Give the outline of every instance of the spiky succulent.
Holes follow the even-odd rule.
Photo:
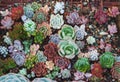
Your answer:
[[[89,70],[90,70],[90,65],[88,59],[89,58],[81,58],[79,59],[78,59],[74,65],[75,69],[81,72],[85,72]]]
[[[111,68],[113,66],[115,59],[111,52],[107,52],[103,53],[100,57],[100,63],[103,68]]]
[[[78,55],[80,51],[78,47],[74,42],[75,41],[67,40],[62,40],[64,41],[60,41],[59,45],[58,43],[58,48],[59,48],[58,52],[61,57],[65,57],[69,59],[73,59],[76,55]]]

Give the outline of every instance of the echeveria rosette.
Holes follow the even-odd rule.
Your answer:
[[[54,35],[50,35],[49,40],[50,38],[49,42],[54,42],[52,43],[58,44],[60,42],[60,38],[58,34],[52,34]]]
[[[73,59],[76,55],[78,55],[80,51],[78,47],[75,43],[74,41],[68,40],[62,40],[64,41],[60,41],[59,45],[58,43],[58,48],[59,48],[58,52],[61,57],[65,57],[69,59]]]
[[[36,23],[41,24],[41,23],[46,21],[46,16],[42,11],[38,11],[34,14],[33,19]]]
[[[24,15],[28,17],[28,18],[32,18],[34,14],[34,11],[30,4],[29,4],[25,6],[24,6],[23,10],[24,8]]]
[[[58,14],[57,15],[51,14],[50,21],[50,26],[54,29],[60,29],[61,27],[64,23],[63,16]]]
[[[71,77],[71,75],[70,70],[66,69],[62,70],[61,71],[61,75],[63,79]]]
[[[100,63],[103,68],[111,68],[113,66],[115,59],[111,52],[104,52],[106,53],[102,53],[104,54],[100,56]]]
[[[24,24],[24,30],[28,33],[29,37],[30,35],[34,35],[35,33],[36,25],[34,21],[33,23],[33,21],[28,19]]]
[[[103,10],[98,10],[95,14],[95,16],[94,17],[99,24],[103,24],[107,22],[107,14],[102,11]]]
[[[42,7],[42,5],[36,2],[34,2],[31,4],[31,8],[35,11]]]
[[[67,24],[63,25],[62,29],[59,31],[59,36],[61,39],[65,39],[65,40],[69,39],[73,39],[74,41],[75,37],[75,32],[73,27],[69,25],[65,25]]]
[[[81,72],[85,72],[89,70],[90,70],[90,65],[88,59],[89,58],[82,58],[78,59],[74,65],[74,68],[79,71]]]
[[[3,76],[0,77],[0,82],[30,82],[27,78],[20,74],[10,73],[8,74],[7,74]]]

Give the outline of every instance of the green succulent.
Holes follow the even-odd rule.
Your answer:
[[[34,65],[37,61],[38,63],[37,56],[30,55],[26,60],[24,65],[27,69],[31,69],[29,68],[34,67]]]
[[[32,40],[27,40],[23,41],[23,42],[25,54],[29,53],[30,51],[30,45],[32,44]]]
[[[4,60],[0,59],[0,74],[5,73],[10,69],[12,69],[16,67],[17,66],[13,59],[12,58],[8,58]]]
[[[31,4],[31,6],[35,12],[37,10],[41,7],[42,7],[42,5],[36,2],[34,2]]]
[[[44,62],[48,59],[47,58],[44,54],[43,51],[38,51],[36,55],[37,55],[38,61],[39,62]]]
[[[111,52],[107,52],[103,53],[100,57],[100,63],[103,68],[111,68],[113,66],[115,59]]]
[[[42,43],[44,39],[45,38],[43,33],[39,31],[39,33],[38,31],[34,37],[34,42],[37,43],[42,44]]]
[[[36,12],[33,17],[33,20],[37,21],[35,22],[40,24],[45,21],[46,21],[46,17],[44,13],[42,12]]]
[[[74,41],[75,37],[75,32],[73,27],[69,25],[67,25],[65,24],[59,32],[59,35],[61,39],[65,39],[65,40],[69,39],[73,39]]]
[[[61,71],[62,78],[67,78],[71,77],[71,75],[70,70],[66,69],[65,69]]]
[[[81,72],[85,72],[89,70],[90,69],[90,65],[88,59],[89,58],[82,58],[78,59],[74,65],[74,68],[79,71]]]
[[[75,43],[74,41],[70,40],[62,40],[64,41],[60,41],[58,45],[59,50],[58,51],[58,52],[61,57],[65,57],[69,59],[72,59],[76,56],[74,55],[78,55],[80,51],[78,47]]]
[[[58,76],[60,68],[56,66],[55,66],[53,70],[46,75],[47,78],[53,79],[57,76]]]
[[[16,23],[13,27],[13,30],[9,30],[8,34],[12,41],[13,40],[23,40],[29,38],[26,31],[23,30],[24,26],[20,23]]]

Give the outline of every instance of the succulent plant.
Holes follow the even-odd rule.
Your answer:
[[[62,40],[64,41],[60,41],[59,45],[58,43],[58,48],[59,48],[58,52],[61,57],[65,57],[69,59],[73,59],[76,55],[78,55],[80,51],[78,47],[74,42],[75,41],[67,40]]]
[[[34,42],[37,43],[42,44],[42,43],[45,38],[44,34],[40,31],[36,32],[36,33],[34,37]]]
[[[89,52],[90,56],[90,60],[93,61],[99,60],[98,59],[99,54],[97,50],[95,50],[97,49],[93,50]]]
[[[13,52],[11,55],[14,60],[15,61],[17,65],[22,66],[24,65],[25,61],[25,55],[24,51],[15,51],[17,52]]]
[[[23,14],[23,7],[21,6],[17,6],[19,7],[12,7],[11,10],[11,16],[13,20],[17,20],[20,19],[20,18]]]
[[[45,62],[46,64],[46,68],[50,69],[48,70],[53,70],[54,66],[54,65],[53,61],[47,61]]]
[[[103,24],[107,22],[107,14],[101,9],[99,10],[95,13],[94,17],[99,24]]]
[[[59,69],[60,71],[59,67],[55,66],[54,65],[54,69],[48,73],[45,77],[52,79],[53,79],[57,76],[59,75]]]
[[[69,25],[65,25],[67,24],[63,25],[61,30],[59,31],[59,35],[61,39],[75,39],[75,32],[73,27]]]
[[[8,35],[4,35],[3,37],[4,39],[3,43],[4,42],[8,45],[12,45],[12,41],[10,37]]]
[[[40,62],[36,64],[35,65],[35,66],[30,70],[34,72],[37,77],[45,76],[47,73],[47,69],[44,62]]]
[[[90,65],[88,59],[89,58],[82,58],[78,59],[74,65],[74,68],[79,71],[81,72],[85,72],[89,70],[90,69]]]
[[[47,58],[47,60],[54,60],[54,58],[58,55],[57,51],[58,51],[57,45],[53,43],[48,43],[48,44],[44,46],[44,50],[45,48],[44,53],[44,54]]]
[[[29,19],[25,21],[24,24],[24,28],[23,28],[27,33],[29,36],[32,35],[36,34],[35,33],[36,25],[34,21],[33,23],[33,21]]]
[[[42,11],[38,11],[34,14],[33,19],[36,23],[41,24],[41,23],[46,21],[46,16]]]
[[[112,76],[114,78],[119,80],[120,78],[120,62],[115,62],[115,63],[111,70]]]
[[[67,18],[67,21],[68,23],[73,25],[77,25],[81,24],[81,20],[79,15],[78,12],[75,11],[71,13],[70,12],[69,16],[65,17]]]
[[[23,46],[19,40],[14,40],[14,44],[8,47],[9,53],[13,53],[14,52],[23,50]]]
[[[91,71],[92,75],[98,77],[98,78],[102,78],[103,69],[102,68],[100,64],[98,63],[94,63],[91,67]]]
[[[42,7],[42,5],[36,2],[32,2],[31,6],[35,12],[37,10],[41,7]]]
[[[0,71],[1,73],[5,73],[11,69],[15,68],[17,66],[13,59],[9,57],[10,58],[6,58],[5,60],[0,59]]]
[[[54,7],[54,13],[56,14],[60,12],[60,14],[63,14],[64,13],[64,9],[65,7],[64,2],[56,2],[55,6]]]
[[[113,7],[108,9],[109,12],[108,13],[109,16],[114,17],[115,17],[120,14],[118,7],[114,6]]]
[[[66,78],[72,77],[71,76],[70,70],[66,69],[62,70],[61,71],[61,75],[63,79]]]
[[[3,55],[1,56],[6,57],[8,54],[8,49],[4,46],[0,46],[0,55]]]
[[[23,10],[24,8],[24,15],[28,17],[28,18],[32,18],[34,14],[34,11],[30,4],[29,4],[25,6],[24,6]]]
[[[6,16],[10,15],[10,11],[8,9],[4,9],[6,10],[0,11],[0,13],[2,16]]]
[[[108,30],[110,34],[113,34],[118,32],[117,29],[117,27],[115,23],[110,24],[108,26]]]
[[[29,82],[29,80],[25,77],[23,75],[12,73],[8,73],[10,74],[7,74],[3,76],[0,77],[0,82]]]
[[[30,46],[30,54],[32,55],[36,55],[37,52],[40,46],[38,44],[34,44]]]
[[[80,49],[83,49],[85,46],[85,42],[83,41],[75,41],[75,42]]]
[[[24,26],[20,23],[15,23],[15,26],[14,24],[13,29],[8,31],[8,36],[13,40],[20,40],[27,39],[28,38],[27,34],[23,29]]]
[[[21,68],[23,69],[19,70],[19,73],[22,75],[27,75],[27,69],[25,68]]]
[[[74,73],[74,79],[77,80],[81,80],[85,78],[85,73],[77,71],[77,72]]]
[[[25,40],[24,42],[23,40],[24,50],[25,54],[28,54],[30,51],[30,45],[32,44],[32,40]]]
[[[43,51],[38,51],[36,55],[37,55],[38,61],[39,62],[44,62],[48,59],[47,58],[44,54]]]
[[[31,82],[57,82],[55,81],[54,81],[48,78],[42,77],[44,78],[36,78]]]
[[[49,40],[50,38],[49,42],[54,42],[52,43],[58,44],[60,42],[60,38],[59,38],[58,34],[53,34],[55,35],[50,35]]]
[[[75,31],[75,35],[77,40],[83,40],[84,38],[87,34],[85,31],[85,25],[84,24],[79,27],[75,25],[74,27]]]
[[[86,39],[88,44],[93,44],[97,41],[96,40],[93,36],[88,36],[87,39]]]
[[[38,62],[37,56],[35,55],[36,56],[32,55],[29,55],[26,59],[26,60],[24,64],[24,66],[28,69],[32,68],[33,66],[34,68],[34,64]]]
[[[115,59],[116,62],[120,62],[120,56],[116,56]]]
[[[0,27],[2,29],[12,29],[12,24],[13,26],[14,22],[11,17],[7,16],[5,16],[1,21],[2,27]]]
[[[43,24],[38,24],[37,29],[39,31],[41,31],[44,35],[46,37],[51,35],[52,31],[49,24],[46,22],[41,23]]]
[[[55,65],[59,67],[60,69],[64,69],[69,67],[70,63],[70,61],[68,59],[60,57],[60,56],[56,57],[55,57],[54,61]]]
[[[60,29],[61,27],[64,23],[63,16],[58,14],[56,15],[51,14],[50,21],[50,26],[54,29]]]
[[[111,52],[107,52],[103,53],[100,57],[100,63],[103,68],[111,68],[113,66],[115,59]]]

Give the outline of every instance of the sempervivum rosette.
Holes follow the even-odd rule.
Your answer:
[[[0,77],[0,82],[30,82],[27,78],[22,75],[18,74],[10,73],[6,75]]]
[[[72,59],[76,56],[74,55],[78,55],[80,51],[78,47],[75,43],[74,41],[70,40],[65,40],[67,41],[64,40],[62,41],[58,44],[58,48],[59,48],[58,52],[61,57],[65,57],[69,59]]]
[[[59,32],[59,35],[61,39],[75,39],[75,31],[73,27],[69,25],[67,25],[65,24]]]
[[[116,62],[112,68],[111,70],[112,74],[112,77],[116,79],[120,79],[120,62]]]
[[[64,23],[63,16],[58,14],[56,15],[51,14],[50,21],[50,26],[54,28],[52,29],[60,29],[61,27]]]
[[[114,60],[114,57],[111,52],[105,52],[104,54],[100,56],[100,63],[102,67],[107,68],[111,68],[113,66],[115,58]]]
[[[79,59],[78,59],[74,65],[75,69],[81,72],[85,72],[89,70],[90,69],[90,65],[88,59],[89,58],[81,58]]]

